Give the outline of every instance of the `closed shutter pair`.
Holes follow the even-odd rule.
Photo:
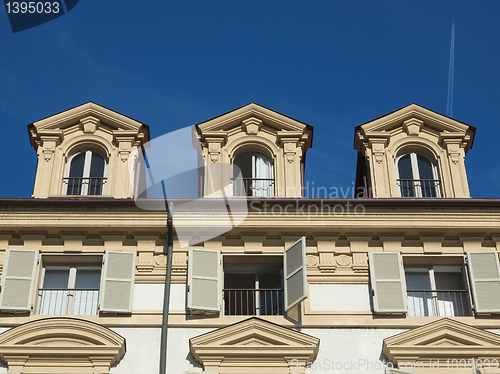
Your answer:
[[[188,266],[188,308],[192,310],[198,310],[218,312],[221,310],[222,300],[222,267],[221,252],[216,250],[194,249],[192,247],[189,251]],[[307,280],[305,254],[306,245],[304,236],[296,242],[284,251],[284,293],[285,311],[288,311],[307,297]]]
[[[381,313],[407,313],[407,302],[405,276],[402,260],[401,253],[397,252],[370,252],[369,256],[370,274],[371,284],[373,291],[374,311]],[[498,254],[495,250],[486,252],[467,252],[469,275],[471,283],[476,313],[500,313],[500,267]]]
[[[39,252],[37,250],[7,249],[5,259],[1,283],[0,302],[0,310],[11,311],[30,311],[34,293],[34,289],[37,282]],[[136,254],[131,252],[123,252],[105,251],[99,299],[99,310],[105,312],[130,313],[132,309],[132,299],[135,274]]]

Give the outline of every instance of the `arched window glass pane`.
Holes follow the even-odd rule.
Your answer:
[[[241,174],[242,174],[242,178],[246,179],[247,178],[252,178],[252,153],[250,152],[245,152],[236,156],[236,157],[233,163],[240,168]]]
[[[82,190],[82,178],[84,175],[84,168],[85,162],[86,152],[84,151],[73,157],[70,167],[69,177],[67,181],[67,190],[66,195],[80,195]]]
[[[85,158],[85,156],[86,152],[81,152],[81,153],[74,157],[71,163],[69,178],[79,178],[83,177]]]
[[[271,164],[269,160],[264,156],[260,154],[255,154],[254,179],[255,177],[254,190],[253,196],[271,196],[271,171]]]
[[[99,154],[95,152],[92,152],[92,156],[89,177],[88,195],[102,195],[103,187],[103,181],[102,177],[104,176],[105,162],[104,158]]]
[[[244,152],[237,155],[232,163],[240,168],[242,180],[233,180],[233,194],[236,196],[270,196],[273,194],[274,184],[272,168],[272,162],[264,155],[257,152]],[[236,177],[235,172],[232,177]]]
[[[256,153],[255,158],[255,178],[262,178],[267,179],[271,178],[271,166],[270,161],[264,156]]]
[[[409,154],[400,158],[398,163],[399,177],[401,179],[414,179],[413,175],[412,170],[410,155]]]
[[[92,156],[90,174],[91,179],[92,178],[100,178],[104,176],[105,161],[103,157],[99,154],[94,152],[93,151]]]
[[[420,179],[425,179],[430,180],[434,179],[433,168],[431,163],[430,160],[425,157],[426,156],[417,155],[418,168],[419,172]]]

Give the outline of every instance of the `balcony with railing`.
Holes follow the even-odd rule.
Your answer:
[[[101,177],[100,178],[94,177],[90,178],[80,177],[72,177],[68,178],[63,178],[63,189],[66,195],[104,195],[105,187],[107,182],[107,178]]]
[[[46,289],[38,289],[39,303],[38,314],[43,315],[98,315],[99,289]]]
[[[284,293],[283,289],[223,289],[224,299],[224,315],[284,315]]]
[[[233,186],[233,196],[242,196],[267,197],[274,196],[275,184],[275,180],[272,178],[232,178],[231,182]]]
[[[421,290],[413,290],[407,291],[408,303],[408,316],[434,316],[445,317],[470,316],[471,312],[468,293],[466,290],[441,290],[437,291]]]
[[[441,197],[440,181],[436,179],[398,179],[397,184],[400,191],[400,197],[422,197],[424,198]]]

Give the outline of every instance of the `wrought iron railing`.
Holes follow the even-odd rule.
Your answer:
[[[39,289],[39,303],[38,314],[43,315],[98,315],[99,289],[64,289],[46,288],[44,289]]]
[[[284,294],[283,289],[224,289],[224,307],[225,315],[284,315]]]
[[[413,290],[407,291],[408,303],[408,312],[409,316],[438,316],[442,317],[465,316],[470,316],[471,312],[468,294],[467,290],[441,290],[437,291],[421,290]]]
[[[275,182],[273,178],[232,178],[231,182],[233,186],[233,196],[257,196],[265,197],[274,196]]]
[[[437,197],[441,197],[440,182],[439,180],[429,179],[398,179],[397,182],[400,192],[401,197],[422,197],[426,198]]]
[[[63,184],[66,195],[101,195],[104,193],[104,189],[107,182],[107,178],[102,177],[98,178],[94,177],[90,178],[78,177],[79,178],[72,177],[70,178],[63,178]]]

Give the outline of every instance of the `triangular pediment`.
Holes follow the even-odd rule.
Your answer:
[[[319,346],[319,339],[275,324],[256,317],[254,317],[190,339],[191,352],[198,362],[210,361],[215,357],[223,357],[234,362],[243,361],[252,355],[264,358],[269,362],[285,364],[289,355],[293,352],[297,357],[311,359],[316,356]]]
[[[191,344],[199,346],[217,346],[222,345],[226,346],[247,345],[253,342],[257,345],[300,346],[314,346],[319,340],[310,336],[275,324],[255,317],[243,321],[191,339]]]
[[[444,318],[439,320],[385,339],[383,345],[383,352],[391,361],[401,355],[401,357],[410,355],[422,358],[445,357],[451,358],[462,357],[476,357],[482,354],[490,355],[493,353],[500,354],[500,335],[495,334],[448,318]]]
[[[234,133],[241,131],[246,131],[251,133],[255,131],[263,131],[276,134],[280,136],[288,136],[293,135],[297,136],[307,143],[307,148],[310,148],[312,140],[313,127],[305,123],[255,103],[251,103],[201,123],[196,126],[203,135],[212,136],[215,134],[222,133],[229,136]]]
[[[463,133],[470,129],[476,130],[475,128],[467,124],[421,106],[413,103],[397,110],[360,125],[361,128],[365,131],[390,131],[395,128],[401,126],[406,121],[413,118],[424,121],[425,126],[431,127],[438,131],[443,131]]]
[[[473,140],[476,128],[472,126],[416,104],[411,104],[392,112],[360,125],[356,127],[355,149],[360,149],[360,142],[367,137],[382,137],[389,138],[401,132],[405,132],[409,135],[416,135],[422,131],[435,135],[439,138],[454,137],[458,137],[464,140],[467,150],[472,147]]]
[[[51,137],[59,143],[63,141],[66,135],[77,132],[88,133],[92,134],[98,131],[109,134],[113,136],[129,136],[144,142],[149,141],[149,127],[142,123],[124,115],[95,103],[91,102],[83,104],[50,116],[28,125],[32,146],[36,149],[38,145],[37,142],[42,136]]]
[[[123,130],[136,131],[146,125],[136,120],[93,102],[88,102],[86,103],[58,113],[37,121],[32,124],[37,130],[63,130],[77,123],[82,119],[90,116],[98,118],[103,125],[113,130]]]

